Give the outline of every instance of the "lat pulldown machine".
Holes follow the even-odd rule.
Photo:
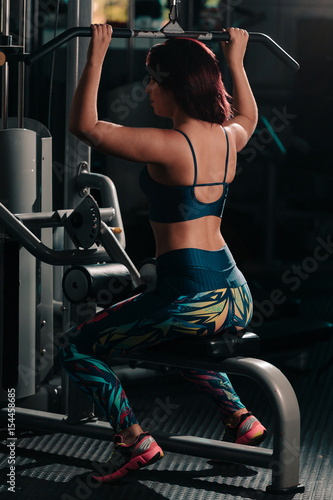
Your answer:
[[[2,70],[2,129],[0,133],[2,183],[0,187],[0,226],[1,230],[0,263],[3,272],[0,339],[2,350],[0,362],[0,400],[6,401],[8,388],[16,388],[17,404],[20,398],[33,395],[37,392],[41,370],[35,349],[43,349],[43,342],[50,340],[39,333],[35,338],[39,323],[52,325],[53,294],[47,293],[52,286],[52,275],[44,275],[51,266],[74,266],[74,275],[67,274],[67,294],[73,303],[84,296],[84,288],[90,294],[102,287],[105,279],[120,277],[127,292],[142,286],[142,277],[125,252],[123,233],[117,234],[109,227],[111,223],[122,228],[121,217],[114,185],[106,178],[90,172],[82,157],[73,171],[66,198],[77,208],[52,212],[46,198],[50,192],[51,152],[51,138],[49,132],[40,124],[27,119],[23,129],[22,95],[18,100],[19,128],[14,128],[8,116],[8,71],[11,64],[32,64],[74,38],[91,36],[91,28],[74,26],[30,54],[25,53],[24,44],[13,46],[9,30],[9,0],[3,2],[3,31],[0,44],[0,66]],[[249,356],[258,352],[259,337],[250,332],[242,332],[238,335],[218,335],[213,339],[195,339],[161,348],[129,355],[129,359],[169,365],[200,368],[240,374],[252,378],[263,388],[271,404],[274,417],[273,449],[254,448],[189,436],[168,435],[159,431],[153,434],[166,450],[210,458],[215,458],[272,469],[272,483],[267,489],[272,493],[297,493],[304,489],[299,483],[299,457],[300,417],[297,399],[291,386],[282,373],[272,365]],[[42,429],[107,439],[109,424],[89,420],[83,425],[78,404],[66,392],[68,416],[16,407],[16,422],[32,429]],[[141,31],[124,28],[114,28],[113,38],[168,38],[178,36],[192,37],[203,41],[216,40],[228,40],[229,34],[218,32],[185,32],[178,23],[179,0],[171,0],[170,23],[159,31]],[[268,36],[261,33],[250,33],[249,41],[262,43],[292,69],[298,70],[298,63]],[[86,196],[80,204],[76,203],[82,190],[91,187],[101,189],[109,207],[101,210],[91,196]],[[62,226],[70,244],[60,249],[53,249],[50,230]],[[15,306],[19,319],[16,325],[11,320],[12,314],[10,299]],[[79,19],[79,2],[72,2],[73,19]],[[15,277],[15,287],[8,287],[9,272]],[[37,316],[31,311],[37,303],[41,312]],[[7,420],[6,409],[0,411],[0,418]],[[22,283],[30,282],[30,289],[22,290]],[[24,299],[30,297],[29,307],[24,308]],[[23,92],[21,77],[18,94]],[[79,265],[83,267],[75,273],[75,267]],[[82,24],[91,24],[85,18]],[[93,264],[95,275],[89,268]]]

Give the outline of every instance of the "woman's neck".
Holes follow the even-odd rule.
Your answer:
[[[188,126],[199,128],[211,128],[214,124],[190,117],[183,112],[178,113],[180,114],[175,113],[173,117],[173,129],[177,129],[185,127],[190,127]]]

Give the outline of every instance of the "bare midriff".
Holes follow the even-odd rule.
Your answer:
[[[214,216],[207,216],[202,218],[188,221],[173,223],[159,223],[151,221],[151,224],[155,238],[156,246],[156,257],[169,251],[187,248],[196,248],[211,251],[216,251],[220,249],[224,246],[225,242],[220,230],[221,222],[221,218]]]

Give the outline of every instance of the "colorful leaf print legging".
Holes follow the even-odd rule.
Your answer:
[[[59,351],[61,363],[70,376],[88,395],[103,413],[117,434],[130,426],[138,423],[120,382],[109,365],[112,359],[177,337],[191,335],[213,335],[223,330],[231,332],[237,327],[244,327],[250,322],[252,313],[252,298],[244,277],[237,267],[228,247],[224,246],[221,250],[214,252],[195,249],[186,249],[169,252],[157,258],[156,263],[157,282],[155,290],[137,295],[98,313],[93,318],[70,330],[64,336]],[[188,369],[181,369],[180,373],[215,401],[224,422],[234,412],[244,407],[226,374],[211,371]]]

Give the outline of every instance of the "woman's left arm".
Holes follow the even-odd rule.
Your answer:
[[[122,158],[138,162],[161,163],[170,153],[169,135],[171,131],[152,128],[139,128],[125,127],[118,124],[98,120],[97,103],[97,98],[103,62],[112,37],[112,27],[108,25],[92,25],[92,35],[87,56],[87,61],[73,98],[69,121],[69,129],[71,133],[90,146],[104,153],[113,155]]]

